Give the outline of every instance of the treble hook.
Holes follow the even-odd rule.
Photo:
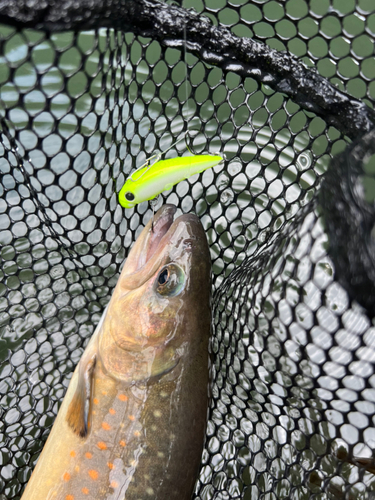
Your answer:
[[[193,138],[197,137],[198,133],[199,135],[200,130],[194,129],[191,130],[187,130],[185,133],[185,143],[188,150],[192,155],[196,155],[199,154],[195,151],[193,146],[191,142],[189,144],[187,140],[188,137]],[[194,133],[194,137],[193,135],[192,133]]]

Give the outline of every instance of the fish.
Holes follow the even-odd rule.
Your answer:
[[[141,202],[151,200],[164,191],[170,190],[173,186],[195,174],[200,173],[209,168],[211,168],[223,161],[223,157],[219,155],[196,155],[157,161],[151,165],[146,164],[133,173],[127,180],[119,193],[119,203],[126,208],[132,208]]]
[[[155,214],[153,228],[151,219],[137,239],[127,258],[109,303],[76,368],[50,434],[21,500],[120,500],[191,499],[201,460],[207,419],[209,394],[209,342],[211,330],[211,265],[207,239],[199,218],[193,214],[184,214],[174,219],[176,207],[166,204]]]

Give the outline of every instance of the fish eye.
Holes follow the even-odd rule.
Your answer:
[[[135,197],[133,193],[129,192],[126,192],[125,195],[126,200],[129,201],[134,201]]]
[[[159,285],[163,285],[168,281],[169,277],[169,271],[166,267],[159,275],[158,280]]]
[[[163,267],[159,273],[155,283],[156,292],[160,295],[166,297],[172,297],[178,295],[184,288],[186,280],[185,274],[182,268],[176,264],[172,263]]]

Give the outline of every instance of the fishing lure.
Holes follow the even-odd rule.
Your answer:
[[[131,208],[144,201],[151,200],[165,190],[170,190],[173,186],[195,174],[200,173],[219,164],[224,159],[218,155],[197,155],[164,160],[160,160],[161,154],[158,154],[151,157],[138,169],[129,177],[120,191],[119,196],[119,201],[122,206],[126,208]],[[152,164],[149,162],[156,157],[156,161]]]

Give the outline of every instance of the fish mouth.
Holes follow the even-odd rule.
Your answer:
[[[129,255],[125,264],[122,274],[122,287],[129,289],[134,289],[140,286],[148,280],[157,270],[161,265],[166,253],[164,250],[172,240],[174,234],[179,226],[183,224],[200,224],[198,217],[192,214],[184,214],[173,220],[177,209],[174,205],[168,204],[161,207],[147,224],[138,238]]]
[[[146,257],[145,262],[149,261],[152,256],[154,255],[157,250],[164,235],[168,232],[174,221],[174,216],[177,210],[176,206],[168,204],[161,207],[155,215],[153,220],[149,221],[145,229],[150,225],[151,231],[149,227],[147,232],[148,238],[146,243],[147,247],[147,251],[145,253]]]

